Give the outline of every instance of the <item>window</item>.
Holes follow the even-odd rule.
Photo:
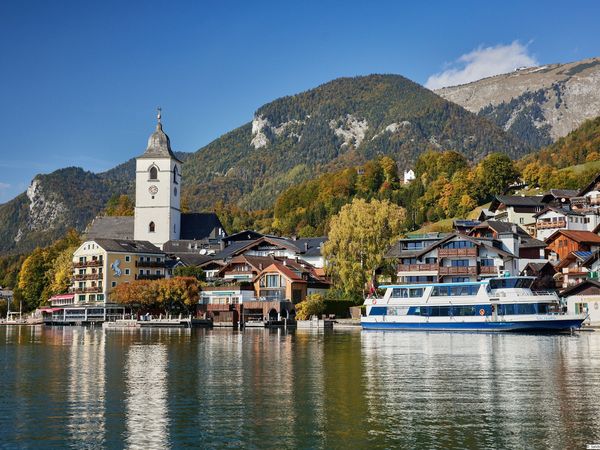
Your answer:
[[[156,275],[161,275],[161,271],[160,270],[156,270]]]
[[[155,232],[155,224],[153,221],[149,223],[149,232]]]
[[[117,283],[116,281],[112,281],[111,285],[113,288],[116,287]]]
[[[104,301],[104,294],[98,294],[97,297],[97,301]]]
[[[154,166],[152,166],[149,171],[149,179],[152,180],[157,180],[158,178],[158,171],[156,167]]]
[[[451,267],[469,267],[469,260],[467,259],[461,259],[457,260],[451,260]]]
[[[125,261],[128,262],[130,262],[131,258],[130,255],[126,255],[125,257]]]
[[[177,188],[176,186],[174,189],[174,195],[176,198],[177,195],[177,191],[178,193]]]
[[[476,295],[479,289],[479,285],[465,284],[466,285],[454,286],[436,286],[432,291],[432,296],[472,296]]]
[[[371,307],[369,315],[374,316],[378,315],[382,316],[387,315],[387,307],[386,307],[375,306]]]
[[[453,242],[449,242],[442,245],[442,248],[449,249],[457,249],[472,248],[476,247],[474,243],[470,241],[451,241]]]
[[[405,249],[410,250],[414,250],[423,248],[423,242],[421,241],[416,241],[414,242],[406,242],[404,246]]]
[[[402,264],[408,265],[413,264],[417,264],[417,258],[403,258],[402,260]]]
[[[126,268],[125,271],[125,275],[130,275],[130,269]]]
[[[79,302],[85,302],[85,295],[79,295],[78,300],[79,298]]]
[[[458,283],[467,282],[471,281],[469,277],[452,277],[451,280],[452,283]]]
[[[176,224],[173,224],[173,232],[176,233]]]
[[[519,221],[520,224],[524,224],[524,218],[520,218]]]
[[[494,260],[492,259],[487,258],[485,259],[481,259],[480,264],[481,266],[486,267],[490,267],[494,266]]]
[[[437,262],[437,258],[435,257],[426,257],[425,259],[425,263],[428,264],[436,264]]]
[[[175,166],[173,172],[173,180],[174,184],[178,184],[177,178],[178,172],[177,166]],[[175,188],[175,195],[177,195],[177,191]]]

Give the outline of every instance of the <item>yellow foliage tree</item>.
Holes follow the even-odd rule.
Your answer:
[[[344,206],[338,214],[331,219],[328,242],[324,245],[323,252],[328,262],[327,270],[331,275],[336,287],[350,297],[356,299],[360,299],[367,282],[373,278],[376,270],[381,267],[386,265],[384,255],[392,242],[399,237],[405,217],[404,209],[386,200],[382,201],[377,200],[367,201],[355,198],[351,203]]]

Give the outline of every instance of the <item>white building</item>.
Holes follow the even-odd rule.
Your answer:
[[[407,170],[409,171],[404,171],[403,180],[404,184],[407,184],[414,180],[416,177],[414,171],[411,169]]]
[[[567,230],[592,231],[597,227],[600,222],[600,216],[596,210],[579,211],[562,208],[558,208],[550,206],[534,216],[535,221],[536,238],[540,240],[545,240],[552,235],[555,231],[563,229]]]
[[[566,300],[568,312],[578,314],[583,313],[587,315],[584,326],[600,327],[600,282],[593,280],[586,280],[581,283],[565,289],[560,295]]]
[[[134,219],[134,240],[148,241],[160,248],[169,240],[179,240],[181,227],[180,195],[181,177],[181,162],[172,152],[169,138],[162,129],[160,109],[156,130],[149,138],[146,151],[136,159],[136,199]]]

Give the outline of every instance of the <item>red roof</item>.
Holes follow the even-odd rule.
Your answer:
[[[55,300],[67,300],[72,299],[74,298],[74,294],[58,294],[60,295],[55,295],[50,298],[50,301]]]
[[[590,231],[563,230],[558,230],[546,239],[546,242],[552,242],[561,234],[570,239],[576,242],[581,243],[585,243],[600,244],[600,236]]]

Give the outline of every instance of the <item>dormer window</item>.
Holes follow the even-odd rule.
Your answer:
[[[149,171],[149,179],[152,180],[157,180],[158,178],[158,171],[156,167],[157,166],[152,166]]]
[[[149,223],[149,227],[148,228],[150,233],[156,232],[155,231],[155,224],[153,221]]]

